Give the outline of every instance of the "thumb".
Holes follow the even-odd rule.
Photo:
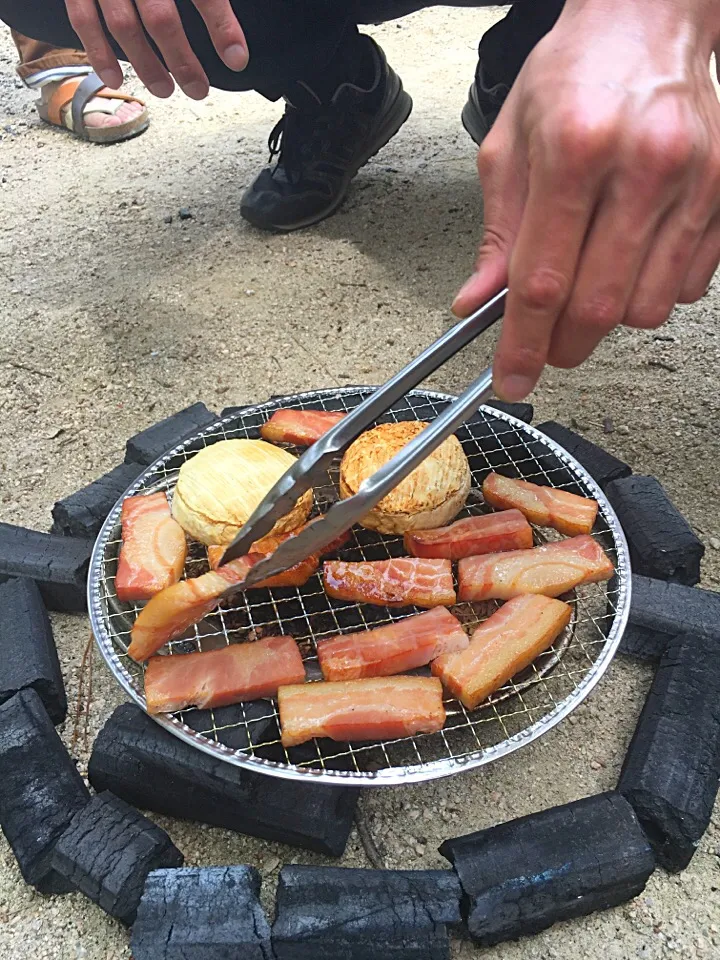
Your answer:
[[[478,171],[483,189],[484,207],[484,233],[476,262],[475,270],[456,296],[452,306],[453,313],[460,318],[467,317],[507,284],[508,266],[521,220],[527,189],[517,160],[518,152],[512,148],[512,140],[499,131],[493,130],[481,149],[478,158]]]
[[[485,234],[479,250],[475,270],[459,291],[452,305],[452,312],[459,318],[466,318],[507,284],[508,268],[511,246],[509,239],[486,227]]]

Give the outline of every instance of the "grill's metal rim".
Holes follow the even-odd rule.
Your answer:
[[[617,555],[617,595],[616,612],[601,653],[574,690],[541,719],[499,743],[457,758],[442,758],[424,763],[374,771],[332,770],[292,766],[260,758],[207,739],[176,718],[164,715],[152,717],[158,725],[179,739],[215,758],[239,767],[285,779],[307,782],[309,778],[316,782],[357,787],[393,786],[439,779],[480,767],[509,754],[534,741],[557,725],[589,695],[607,670],[616,652],[626,627],[630,612],[631,586],[629,548],[616,514],[599,486],[582,465],[558,444],[535,428],[497,408],[482,406],[483,412],[510,425],[546,446],[561,461],[580,477],[598,501],[612,537]],[[88,577],[87,600],[92,629],[102,655],[116,680],[134,702],[145,711],[144,699],[130,682],[116,660],[113,642],[103,620],[99,587],[105,546],[109,534],[119,519],[123,500],[143,489],[144,477],[155,472],[190,444],[215,433],[219,427],[237,420],[238,413],[223,418],[173,448],[146,468],[126,490],[105,521],[92,551]],[[372,387],[348,386],[339,388],[319,389],[283,396],[242,408],[243,417],[280,408],[289,400],[302,402],[323,393],[331,393],[336,397],[349,396]],[[411,391],[408,395],[444,402],[451,402],[455,396],[438,391],[420,389]]]

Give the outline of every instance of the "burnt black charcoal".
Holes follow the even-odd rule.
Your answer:
[[[628,623],[623,635],[618,649],[620,653],[638,660],[642,660],[657,663],[661,658],[670,639],[667,634],[641,627]]]
[[[269,924],[259,901],[260,877],[254,868],[245,866],[157,870],[149,875],[132,933],[131,944],[134,960],[241,960],[273,960]]]
[[[460,924],[460,886],[454,872],[439,870],[407,871],[352,869],[302,866],[286,866],[280,873],[277,895],[277,914],[272,934],[276,960],[379,960],[446,960],[449,956],[448,927]]]
[[[528,403],[511,403],[498,400],[493,400],[488,402],[487,406],[494,408],[510,415],[528,424],[532,422],[534,414],[534,409],[532,404]]]
[[[692,586],[700,580],[700,562],[704,554],[704,546],[668,497],[662,486],[655,478],[647,476],[633,476],[611,482],[606,489],[607,496],[616,513],[628,540],[633,571],[645,576]]]
[[[207,823],[270,840],[298,846],[325,854],[340,856],[345,848],[352,825],[357,796],[354,790],[290,781],[281,781],[232,766],[198,751],[164,731],[135,705],[125,704],[117,709],[96,739],[89,767],[90,782],[97,791],[109,790],[137,807],[173,816]]]
[[[548,421],[538,425],[537,429],[556,442],[575,458],[587,471],[603,489],[612,481],[630,476],[632,472],[630,466],[582,436],[554,421]]]
[[[684,632],[699,632],[720,635],[720,593],[633,574],[632,583],[632,599],[628,625],[619,648],[622,653],[638,658],[658,662],[664,652],[670,638]]]
[[[67,714],[67,699],[51,625],[37,583],[28,579],[11,579],[0,586],[0,703],[4,702],[22,689],[34,689],[41,699],[53,723],[63,723]]]
[[[52,511],[53,520],[52,533],[60,535],[92,539],[96,538],[106,518],[119,499],[138,477],[144,468],[138,464],[126,463],[120,465],[87,486],[56,503]]]
[[[86,587],[88,570],[93,544],[88,540],[55,536],[0,522],[0,584],[13,577],[36,580],[46,606],[50,609],[67,612],[78,612],[86,609]]]
[[[618,790],[632,805],[655,850],[658,862],[669,871],[676,872],[687,867],[710,821],[720,776],[720,636],[701,633],[686,633],[670,641],[661,661],[622,768]]]
[[[23,878],[43,893],[64,893],[73,889],[72,884],[52,870],[52,856],[55,845],[70,823],[74,815],[89,802],[89,793],[75,765],[66,751],[39,697],[34,690],[23,690],[0,706],[0,826],[18,862]]]
[[[618,905],[640,894],[655,866],[654,855],[630,805],[617,793],[605,793],[508,822],[444,843],[439,850],[455,867],[463,888],[463,914],[473,939],[485,946],[537,933],[554,923]]]
[[[149,465],[186,439],[218,420],[217,416],[202,403],[198,402],[135,435],[127,441],[126,448],[125,462]]]
[[[137,811],[108,791],[90,800],[89,804],[77,813],[55,847],[52,862],[54,870],[109,914],[129,925],[133,923],[148,874],[155,869],[183,866],[184,858],[165,832]]]

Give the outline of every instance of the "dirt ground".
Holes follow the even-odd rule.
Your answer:
[[[449,325],[451,297],[468,273],[481,232],[482,203],[474,168],[474,150],[458,118],[473,72],[477,39],[498,11],[435,10],[374,30],[415,99],[415,112],[401,134],[362,171],[342,212],[326,224],[290,237],[264,236],[238,218],[240,192],[266,160],[266,138],[281,109],[256,96],[216,93],[199,105],[180,96],[154,104],[150,131],[135,141],[111,148],[86,145],[42,126],[13,70],[14,51],[7,31],[0,30],[0,408],[0,519],[47,530],[51,504],[120,462],[126,437],[199,398],[215,409],[312,387],[381,382]],[[534,397],[538,420],[553,418],[575,427],[643,472],[659,477],[707,546],[703,585],[720,589],[720,521],[717,514],[718,392],[720,283],[700,303],[678,311],[657,335],[618,331],[580,371],[548,371]],[[389,867],[445,867],[436,850],[442,839],[613,787],[651,676],[649,669],[618,657],[586,705],[543,739],[480,772],[422,786],[364,793],[363,810]],[[717,815],[688,870],[676,878],[657,871],[640,899],[612,911],[557,926],[536,938],[486,951],[456,942],[454,957],[553,960],[720,956],[720,822]],[[126,931],[81,897],[43,898],[24,885],[4,840],[0,845],[0,954],[7,960],[128,960]],[[254,863],[263,873],[268,897],[283,862],[322,862],[319,857],[216,829],[157,818],[192,864]],[[71,706],[76,703],[81,658],[89,635],[85,618],[53,616]],[[457,393],[491,357],[491,337],[450,363],[431,383]],[[98,658],[91,739],[122,697]],[[362,847],[354,833],[342,864],[367,865]],[[190,208],[193,219],[179,221],[180,207]],[[74,723],[69,719],[62,734],[69,743]]]

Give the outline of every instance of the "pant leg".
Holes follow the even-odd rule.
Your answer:
[[[525,61],[534,47],[554,26],[562,10],[565,0],[517,0],[505,18],[494,25],[483,36],[479,45],[479,56],[486,74],[493,82],[503,83],[511,87],[518,75]]]
[[[25,80],[49,70],[65,67],[89,67],[89,62],[83,50],[70,48],[60,48],[47,43],[29,38],[13,30],[12,37],[18,51],[20,61],[17,70],[18,75]]]
[[[292,81],[301,78],[309,65],[317,70],[330,61],[349,31],[356,31],[349,0],[232,0],[232,4],[246,35],[250,56],[248,67],[244,71],[234,72],[224,65],[216,53],[201,17],[191,0],[175,0],[191,45],[203,66],[212,86],[227,90],[256,90],[273,99],[282,95]],[[63,0],[0,0],[0,19],[22,34],[61,47],[80,47],[80,42],[70,24]],[[127,59],[114,40],[111,44],[120,59]]]

